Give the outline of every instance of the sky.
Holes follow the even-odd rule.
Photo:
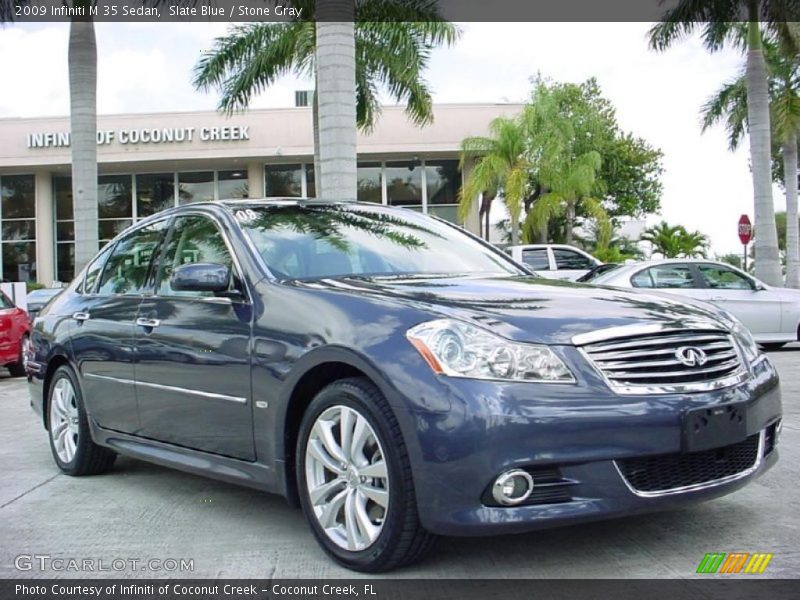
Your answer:
[[[736,153],[730,153],[722,127],[701,133],[699,111],[704,101],[743,67],[744,57],[732,49],[710,55],[696,38],[690,38],[661,54],[648,50],[646,38],[648,23],[462,23],[463,36],[454,47],[434,50],[426,77],[432,88],[435,102],[459,103],[482,102],[525,102],[531,92],[531,77],[539,73],[554,80],[576,82],[595,76],[605,96],[615,105],[621,128],[645,139],[664,153],[662,213],[648,218],[648,225],[663,219],[709,235],[714,253],[741,252],[736,227],[740,214],[754,212],[747,139]],[[98,113],[103,114],[215,109],[218,96],[196,92],[191,85],[192,68],[203,50],[211,47],[214,38],[225,34],[227,23],[97,23],[96,28],[98,51]],[[0,118],[67,115],[69,107],[67,69],[68,24],[18,24],[0,29]],[[295,89],[311,89],[311,82],[288,77],[253,100],[252,108],[293,106]],[[782,191],[775,185],[774,192],[776,211],[785,207]]]

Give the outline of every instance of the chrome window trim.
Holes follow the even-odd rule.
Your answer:
[[[141,386],[166,391],[181,393],[211,399],[228,401],[243,404],[247,404],[247,399],[243,397],[232,396],[228,395],[208,392],[186,388],[153,383],[90,373],[84,373],[83,376],[90,379],[105,380],[128,385]]]
[[[738,473],[721,478],[701,483],[663,490],[651,491],[644,491],[638,490],[631,485],[625,477],[620,468],[617,460],[612,461],[620,477],[626,486],[634,495],[644,498],[654,498],[668,496],[678,494],[700,491],[733,482],[746,477],[756,472],[762,463],[765,440],[765,430],[763,428],[759,433],[759,440],[756,458],[752,466]]]

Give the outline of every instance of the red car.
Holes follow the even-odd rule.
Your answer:
[[[0,366],[5,366],[14,377],[25,376],[23,357],[25,349],[29,343],[30,323],[26,311],[19,308],[4,294],[0,291]]]

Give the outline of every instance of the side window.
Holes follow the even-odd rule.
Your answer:
[[[668,265],[660,265],[652,267],[633,276],[631,282],[634,287],[644,287],[664,289],[687,289],[696,287],[691,272],[687,265],[670,264]]]
[[[157,286],[157,294],[167,296],[196,297],[208,297],[214,294],[210,292],[194,292],[176,291],[171,288],[170,278],[174,269],[184,264],[199,263],[213,263],[225,265],[233,272],[233,261],[222,234],[215,223],[207,217],[194,215],[176,218],[162,259]]]
[[[109,245],[100,252],[90,264],[86,271],[83,282],[79,291],[83,294],[91,294],[93,291],[101,273],[106,260],[113,246]]]
[[[4,293],[0,292],[0,309],[9,309],[14,308],[14,304]]]
[[[543,249],[535,249],[523,250],[522,257],[523,262],[534,270],[541,271],[546,270],[550,270],[549,260],[548,258],[547,249],[541,248]]]
[[[558,270],[589,270],[595,266],[594,262],[582,254],[570,250],[560,249],[554,249],[553,251],[556,264]]]
[[[161,221],[137,230],[124,237],[117,243],[105,265],[97,293],[101,295],[130,295],[143,293],[146,287],[146,281],[152,260],[163,235],[167,221]]]
[[[699,265],[699,269],[707,286],[713,289],[740,290],[753,290],[753,286],[750,280],[735,271],[721,266],[713,265]]]

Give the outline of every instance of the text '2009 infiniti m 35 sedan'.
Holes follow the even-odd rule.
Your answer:
[[[252,200],[186,205],[143,220],[110,242],[36,320],[27,364],[33,408],[41,414],[58,468],[72,476],[105,472],[119,453],[279,494],[302,506],[316,539],[332,558],[351,568],[366,571],[388,570],[420,558],[438,535],[481,535],[513,532],[668,508],[732,492],[776,463],[781,410],[778,376],[745,328],[723,311],[659,297],[537,278],[501,252],[448,223],[407,210],[369,204]]]

